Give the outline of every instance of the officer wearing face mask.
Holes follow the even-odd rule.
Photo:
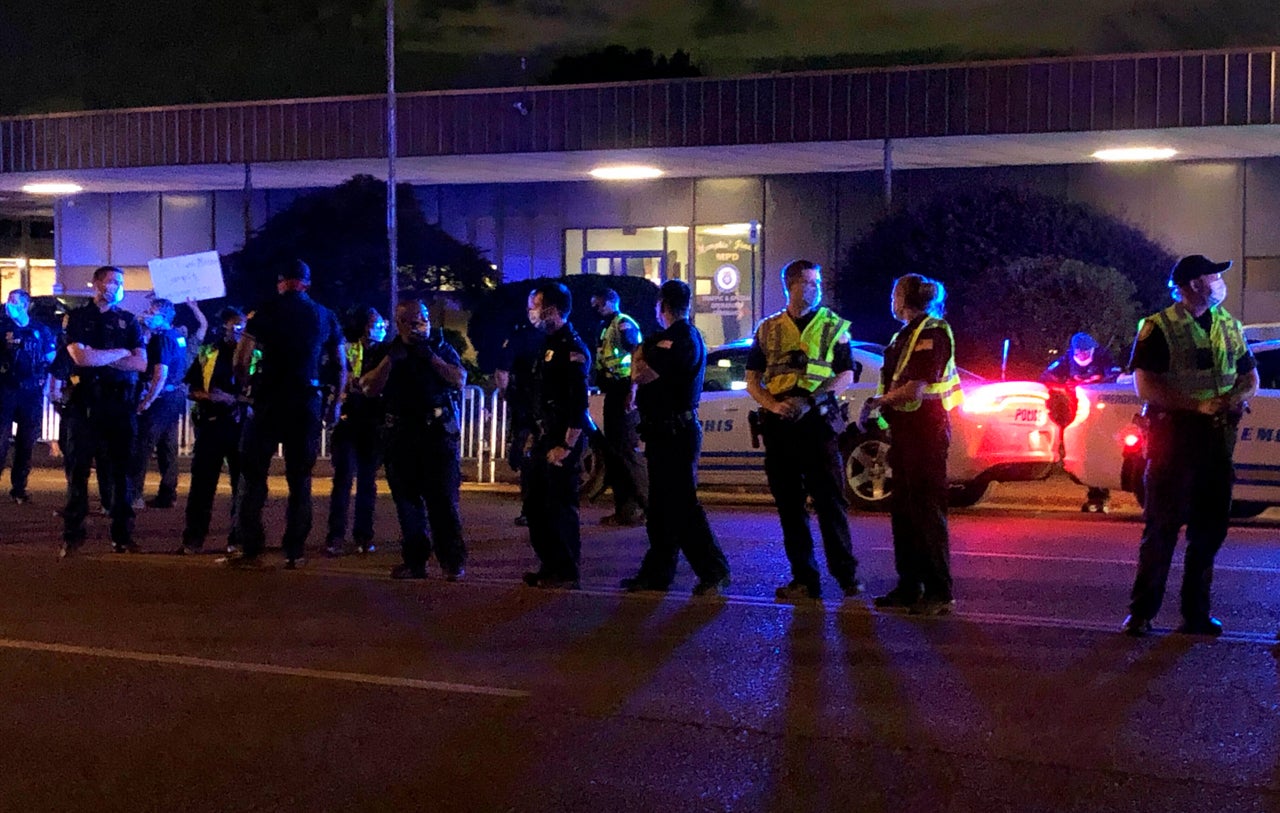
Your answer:
[[[67,504],[63,514],[64,526],[62,556],[69,555],[82,546],[86,537],[85,520],[88,510],[88,477],[95,460],[102,479],[111,485],[111,538],[115,552],[135,552],[130,468],[137,425],[137,378],[147,367],[141,328],[133,315],[119,307],[124,295],[124,273],[119,267],[102,266],[93,275],[94,301],[67,314],[65,326],[66,349],[72,365],[70,376],[72,391],[63,418],[67,423],[65,454],[67,461],[68,481]]]
[[[173,327],[176,306],[167,299],[157,298],[152,301],[141,319],[149,333],[147,348],[148,373],[137,409],[139,415],[132,474],[135,510],[142,507],[142,495],[147,467],[154,451],[160,476],[160,482],[157,495],[145,503],[146,507],[168,509],[175,505],[177,497],[178,467],[178,423],[186,407],[186,394],[183,379],[188,357],[185,337]]]
[[[1246,345],[1240,323],[1221,306],[1227,291],[1222,275],[1232,262],[1213,262],[1200,254],[1181,258],[1172,270],[1170,282],[1175,301],[1171,306],[1141,321],[1130,361],[1148,425],[1143,536],[1128,615],[1121,629],[1132,636],[1147,635],[1161,606],[1173,555],[1181,529],[1185,524],[1187,543],[1180,600],[1182,620],[1179,633],[1214,636],[1222,634],[1222,624],[1210,614],[1210,591],[1215,557],[1227,534],[1234,478],[1233,455],[1238,423],[1259,385],[1256,361]]]
[[[9,293],[0,322],[0,474],[5,465],[10,444],[10,426],[17,424],[17,438],[11,475],[11,497],[16,504],[23,504],[30,500],[27,488],[32,452],[41,430],[43,386],[49,366],[55,355],[54,333],[50,328],[31,321],[29,314],[31,298],[25,290],[17,289]]]

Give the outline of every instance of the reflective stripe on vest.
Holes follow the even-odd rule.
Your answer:
[[[951,345],[951,352],[944,368],[942,381],[935,383],[927,383],[922,394],[922,399],[894,406],[894,410],[902,412],[910,412],[918,410],[924,400],[940,400],[945,410],[950,411],[963,404],[964,396],[959,377],[954,362],[954,337],[947,321],[931,317],[925,317],[911,334],[904,349],[899,357],[890,384],[890,388],[895,388],[903,383],[902,378],[920,335],[927,328],[944,330]],[[885,389],[883,381],[877,386],[877,395],[884,395]],[[895,334],[890,344],[896,343],[899,334]]]
[[[1194,317],[1179,304],[1175,304],[1147,318],[1162,330],[1169,348],[1169,369],[1165,378],[1175,389],[1197,400],[1205,400],[1226,393],[1234,387],[1237,378],[1236,363],[1246,347],[1240,323],[1219,305],[1211,309],[1212,319],[1210,330],[1207,334]],[[1198,369],[1197,357],[1201,351],[1211,351],[1213,365],[1208,369]],[[1140,334],[1146,320],[1139,322]]]
[[[756,342],[767,357],[763,383],[770,393],[776,396],[797,388],[812,392],[835,375],[833,366],[835,347],[840,338],[847,335],[850,323],[827,308],[820,307],[802,333],[786,310],[775,313],[761,322],[756,334]]]
[[[597,369],[602,370],[611,378],[620,379],[629,378],[631,374],[632,355],[621,347],[622,325],[629,324],[639,332],[639,326],[633,319],[625,314],[617,313],[601,333],[597,350],[596,365]]]
[[[347,345],[347,350],[346,352],[350,379],[353,380],[360,377],[362,372],[364,349],[363,341],[356,341]]]
[[[209,392],[212,378],[220,351],[217,344],[206,344],[201,346],[198,352],[197,359],[201,369],[201,374],[204,392]],[[261,351],[255,348],[252,353],[249,372],[250,376],[256,373],[258,364],[261,357]]]

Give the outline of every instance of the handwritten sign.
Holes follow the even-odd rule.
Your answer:
[[[189,299],[204,300],[224,297],[226,292],[220,259],[216,250],[194,254],[151,260],[148,264],[152,280],[152,286],[156,296],[180,303]]]

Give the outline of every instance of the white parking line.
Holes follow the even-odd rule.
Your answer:
[[[352,683],[388,687],[511,698],[526,698],[530,693],[521,690],[457,683],[424,680],[359,673],[323,670],[258,663],[220,660],[195,657],[9,639],[0,639],[0,648],[166,665],[258,674],[263,674]]]

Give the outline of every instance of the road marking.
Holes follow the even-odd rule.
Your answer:
[[[512,698],[527,698],[530,692],[515,689],[347,672],[283,666],[269,664],[220,660],[195,657],[9,639],[0,639],[0,649],[7,649],[81,656],[164,665],[171,665],[236,672],[294,677],[388,687]]]

